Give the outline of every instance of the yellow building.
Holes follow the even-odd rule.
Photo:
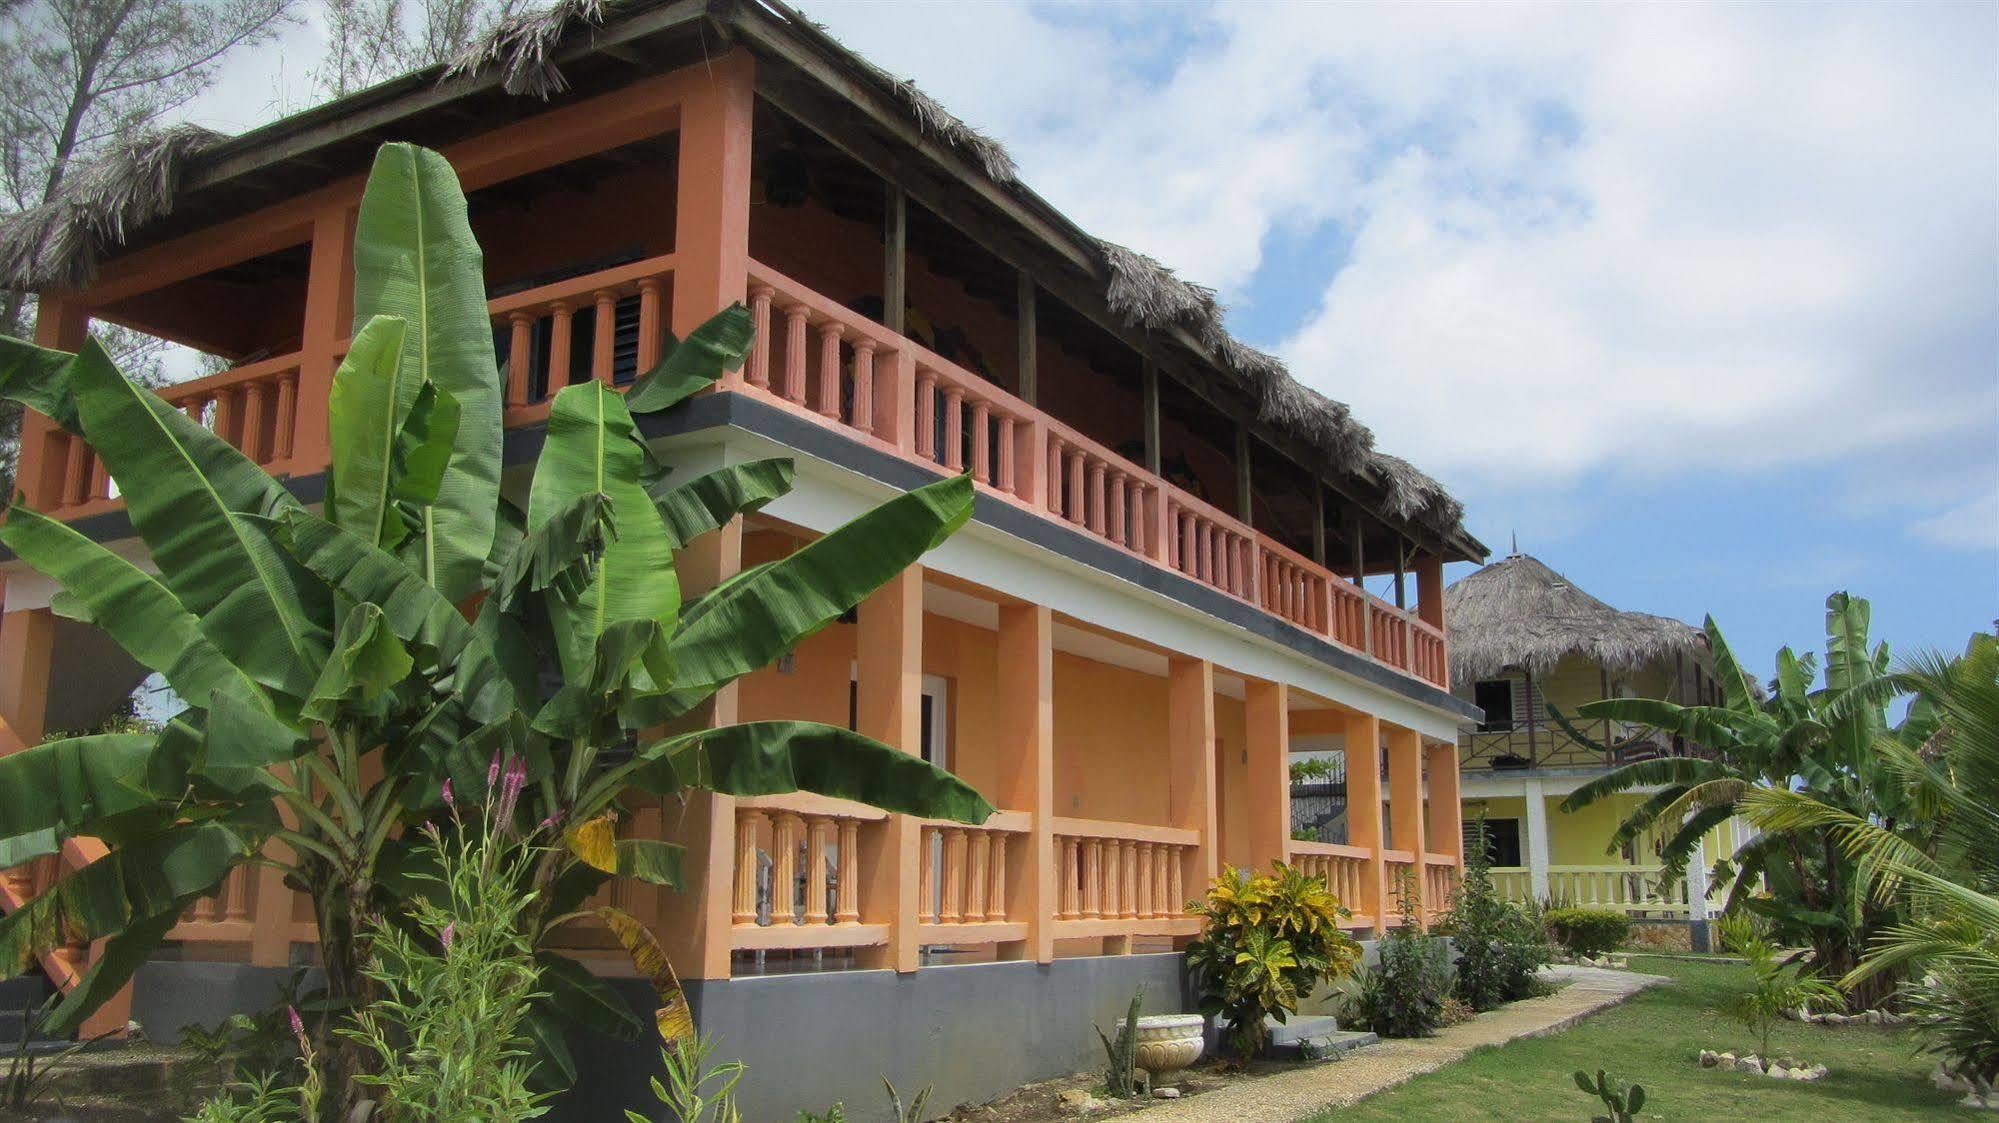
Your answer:
[[[1705,920],[1712,904],[1706,870],[1745,840],[1745,823],[1725,821],[1704,840],[1684,879],[1664,889],[1660,853],[1668,833],[1654,830],[1614,849],[1611,844],[1619,824],[1656,789],[1641,787],[1569,812],[1561,808],[1569,794],[1620,765],[1653,757],[1698,754],[1704,749],[1680,737],[1615,721],[1577,717],[1580,706],[1611,697],[1652,697],[1693,705],[1714,701],[1716,687],[1705,637],[1698,629],[1672,618],[1618,610],[1578,588],[1536,558],[1516,553],[1452,583],[1446,597],[1454,694],[1480,707],[1484,720],[1460,734],[1460,752],[1467,839],[1482,815],[1497,884],[1514,900],[1616,908],[1640,918]],[[1551,717],[1551,708],[1567,718],[1581,740]]]

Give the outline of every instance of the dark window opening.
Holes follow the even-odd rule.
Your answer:
[[[1514,724],[1513,693],[1511,680],[1503,679],[1477,681],[1474,687],[1474,704],[1484,712],[1484,718],[1479,726],[1480,732],[1510,731]]]
[[[1518,867],[1523,865],[1519,819],[1486,819],[1483,824],[1489,864],[1496,867]],[[1466,854],[1473,853],[1480,827],[1479,821],[1467,821],[1462,824],[1462,832]]]

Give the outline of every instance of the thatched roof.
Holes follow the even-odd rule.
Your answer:
[[[1446,619],[1453,681],[1467,683],[1518,667],[1545,676],[1566,656],[1581,654],[1614,673],[1632,673],[1648,666],[1682,657],[1705,663],[1707,656],[1705,637],[1698,629],[1678,620],[1651,614],[1621,611],[1581,590],[1536,558],[1516,553],[1462,578],[1446,589]]]
[[[93,280],[102,251],[121,244],[129,231],[171,211],[178,182],[190,159],[227,139],[224,135],[189,124],[116,141],[95,159],[71,167],[51,201],[0,220],[0,281],[17,288],[80,287]]]
[[[1380,489],[1390,515],[1441,538],[1476,545],[1461,525],[1462,508],[1441,485],[1406,462],[1375,450],[1373,434],[1343,405],[1296,381],[1280,360],[1237,341],[1228,331],[1215,290],[1187,281],[1143,253],[1102,240],[1089,239],[1102,264],[1107,306],[1128,327],[1156,333],[1184,332],[1215,366],[1242,386],[1256,405],[1258,418],[1323,456],[1329,468]],[[229,138],[197,128],[181,127],[126,142],[71,176],[54,202],[0,220],[0,288],[81,287],[91,282],[102,254],[125,242],[128,232],[172,211],[177,185],[202,156]],[[555,0],[551,4],[507,18],[444,66],[432,68],[435,83],[497,75],[501,89],[510,95],[547,100],[570,88],[558,63],[587,52],[609,20],[659,7],[659,0]],[[965,157],[995,183],[1019,197],[1041,202],[1018,178],[1015,162],[1002,145],[956,117],[910,81],[891,74],[846,48],[781,0],[750,0],[755,13],[777,18],[845,63],[848,76],[865,82],[899,106],[919,132]],[[731,14],[729,4],[714,4],[707,11],[711,20]],[[338,112],[339,103],[314,112]]]

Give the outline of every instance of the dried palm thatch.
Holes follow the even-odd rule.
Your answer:
[[[546,100],[568,89],[568,83],[554,62],[555,50],[573,29],[599,29],[604,21],[608,0],[558,0],[547,6],[521,11],[498,22],[486,35],[466,47],[445,66],[442,81],[477,74],[491,67],[500,67],[502,88],[509,94]]]
[[[93,161],[71,167],[52,200],[8,217],[0,226],[0,283],[16,288],[85,286],[94,278],[98,261],[105,248],[123,243],[129,230],[172,212],[177,187],[191,160],[227,138],[220,134],[190,124],[120,139]]]
[[[1707,658],[1706,640],[1698,629],[1672,618],[1619,610],[1579,589],[1536,558],[1518,553],[1484,567],[1452,584],[1446,591],[1446,620],[1450,643],[1452,681],[1466,684],[1516,667],[1544,677],[1567,655],[1582,655],[1614,673],[1633,673],[1649,666],[1683,657],[1704,663]]]
[[[1449,527],[1457,525],[1463,514],[1462,504],[1449,494],[1440,483],[1404,459],[1376,451],[1369,455],[1368,463],[1372,472],[1384,485],[1387,508],[1398,517],[1433,527]]]

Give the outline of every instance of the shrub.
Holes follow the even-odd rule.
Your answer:
[[[698,1033],[683,1037],[661,1050],[666,1082],[654,1077],[650,1082],[654,1097],[667,1107],[672,1123],[741,1123],[736,1100],[736,1089],[747,1069],[740,1059],[708,1064],[716,1046],[713,1038]],[[645,1116],[627,1109],[624,1116],[629,1123],[651,1123]],[[842,1105],[836,1104],[826,1119],[845,1120]]]
[[[1493,883],[1481,825],[1479,838],[1470,850],[1462,886],[1446,920],[1458,950],[1456,992],[1477,1011],[1486,1011],[1504,1003],[1541,992],[1536,972],[1553,959],[1539,911],[1502,900]]]
[[[1545,916],[1547,928],[1557,942],[1573,955],[1578,957],[1602,955],[1625,943],[1630,937],[1633,926],[1629,916],[1618,910],[1587,908],[1562,908],[1548,911]]]
[[[1379,966],[1364,973],[1355,1011],[1367,1028],[1384,1037],[1406,1038],[1430,1036],[1444,1021],[1446,1001],[1451,994],[1453,979],[1446,945],[1430,936],[1409,909],[1410,896],[1405,885],[1401,894],[1404,906],[1401,926],[1388,933],[1380,943]]]
[[[1340,930],[1339,921],[1349,915],[1321,878],[1308,876],[1279,861],[1270,873],[1252,878],[1227,865],[1194,911],[1205,921],[1202,935],[1188,947],[1188,962],[1202,991],[1201,1012],[1218,1016],[1238,1058],[1247,1059],[1266,1045],[1265,1017],[1282,1023],[1320,983],[1350,975],[1360,958],[1360,947]]]
[[[1841,993],[1831,984],[1779,958],[1778,949],[1768,937],[1758,933],[1747,918],[1739,915],[1724,918],[1721,923],[1725,941],[1744,955],[1754,979],[1754,987],[1734,997],[1730,1011],[1752,1031],[1758,1034],[1760,1054],[1767,1058],[1770,1053],[1769,1035],[1772,1024],[1787,1011],[1797,1009],[1819,1009],[1839,1003]]]

